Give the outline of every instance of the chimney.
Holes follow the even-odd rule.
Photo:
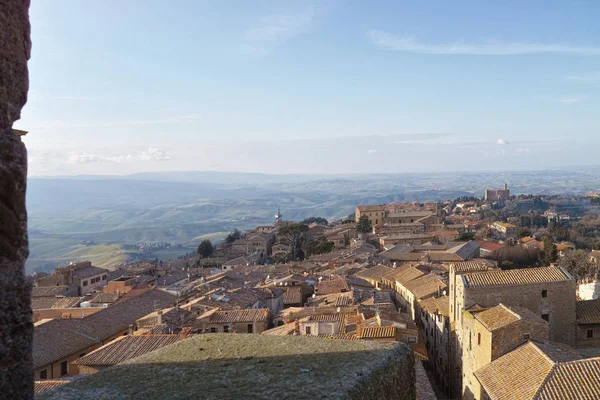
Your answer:
[[[129,330],[128,334],[130,335],[134,335],[134,325],[132,324],[129,325]]]
[[[300,332],[300,325],[299,320],[296,319],[295,322],[295,326],[294,330],[295,334],[299,334]]]
[[[161,325],[163,322],[163,314],[162,310],[158,310],[160,311],[157,311],[157,325]]]
[[[357,337],[360,339],[362,339],[362,333],[363,331],[362,324],[360,321],[357,325]]]

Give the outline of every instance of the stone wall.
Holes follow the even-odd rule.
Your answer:
[[[0,388],[3,398],[18,399],[33,399],[33,373],[31,348],[33,331],[30,300],[30,288],[26,283],[24,277],[24,264],[28,254],[27,221],[25,199],[27,172],[27,155],[25,147],[18,136],[12,132],[12,124],[20,118],[21,109],[27,101],[28,81],[27,61],[31,51],[29,16],[29,0],[0,0],[0,222]]]

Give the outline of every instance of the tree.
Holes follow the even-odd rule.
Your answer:
[[[314,223],[321,225],[327,226],[329,224],[328,223],[327,219],[320,217],[310,217],[305,219],[300,223],[308,225]]]
[[[240,239],[242,237],[242,233],[237,229],[235,229],[230,233],[228,234],[225,240],[228,243],[232,243],[236,240]]]
[[[498,261],[500,269],[525,268],[535,266],[538,261],[540,249],[536,247],[530,248],[516,245],[514,246],[505,246],[492,252],[490,256],[491,259]]]
[[[546,234],[543,238],[543,250],[541,254],[541,258],[540,261],[543,265],[547,266],[556,261],[558,257],[557,247],[554,245],[552,237]]]
[[[459,241],[471,241],[475,239],[475,233],[469,232],[463,232],[462,235],[461,233],[457,239]]]
[[[372,225],[368,217],[363,215],[363,217],[362,215],[357,223],[356,228],[356,230],[360,233],[371,233],[372,231]]]
[[[298,250],[302,246],[305,234],[309,229],[307,225],[300,223],[287,225],[282,227],[278,230],[277,235],[279,239],[284,241],[288,243],[292,246],[292,257],[300,257]]]
[[[326,240],[327,239],[323,237],[321,237],[316,240],[311,241],[306,244],[303,248],[304,253],[306,257],[310,257],[311,255],[318,254],[322,254],[331,252],[334,248],[334,243]]]
[[[198,254],[204,258],[210,257],[213,253],[214,252],[214,248],[210,240],[207,239],[202,241],[199,245],[197,250]]]
[[[597,272],[597,266],[591,261],[588,253],[583,250],[567,250],[559,260],[559,266],[564,268],[578,280],[581,280],[589,277],[593,277]]]

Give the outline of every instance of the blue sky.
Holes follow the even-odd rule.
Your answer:
[[[207,170],[284,173],[330,173],[524,169],[596,164],[600,143],[600,1],[514,1],[492,2],[470,1],[389,2],[295,1],[93,1],[37,0],[31,6],[33,51],[30,63],[30,98],[17,127],[29,130],[30,175],[85,174],[125,174],[144,171]]]

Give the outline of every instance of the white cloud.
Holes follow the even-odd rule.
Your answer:
[[[135,161],[166,161],[172,159],[163,148],[150,148],[146,150],[136,154],[130,154],[113,157],[109,158],[110,161],[118,162]]]
[[[421,42],[416,39],[409,36],[400,36],[387,32],[375,30],[370,30],[368,35],[372,42],[377,46],[387,50],[428,54],[453,55],[492,55],[496,56],[509,55],[539,54],[548,53],[582,55],[600,55],[600,47],[588,46],[576,46],[559,44],[489,41],[477,44],[461,43],[433,44]]]
[[[97,155],[88,153],[72,152],[67,160],[67,163],[72,164],[85,164],[99,162],[104,162],[108,160]]]
[[[76,152],[72,152],[67,160],[67,163],[72,164],[86,164],[100,162],[106,162],[119,163],[141,161],[167,161],[172,159],[163,148],[150,148],[146,150],[135,154],[120,155],[108,157],[104,157],[88,153]]]
[[[529,148],[517,148],[516,151],[516,153],[523,154],[530,154],[530,152]]]
[[[508,141],[504,139],[497,139],[496,144],[501,145],[506,145],[510,144],[509,141]]]
[[[567,104],[571,104],[578,103],[582,101],[583,101],[583,97],[565,97],[558,100],[560,103]]]
[[[373,154],[377,152],[377,150],[375,149],[369,149],[368,152],[368,154]]]
[[[242,47],[243,53],[254,54],[265,54],[270,52],[286,41],[305,33],[309,31],[310,27],[314,20],[314,12],[312,9],[304,12],[293,14],[275,14],[264,17],[261,21],[249,29],[245,34],[243,40]]]

